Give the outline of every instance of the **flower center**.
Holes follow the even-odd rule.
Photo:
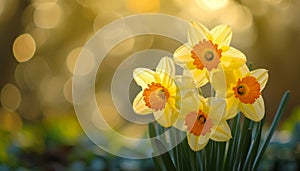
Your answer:
[[[234,87],[233,88],[234,93],[236,98],[240,98],[238,99],[243,103],[247,104],[251,104],[255,102],[257,98],[261,95],[260,89],[260,85],[257,80],[254,76],[246,76],[245,78],[239,79],[237,85]]]
[[[201,110],[199,110],[198,113],[195,111],[189,113],[185,119],[185,125],[187,126],[187,130],[191,133],[195,135],[195,136],[204,135],[209,132],[212,127],[212,123],[210,119],[209,121],[207,114],[206,114]]]
[[[150,84],[148,84],[148,88],[145,89],[143,93],[144,98],[143,99],[148,107],[152,109],[155,109],[156,111],[164,109],[165,107],[166,102],[170,95],[167,89],[159,83],[155,83],[153,82]]]
[[[193,47],[193,49],[191,52],[192,55],[191,56],[194,60],[193,64],[197,67],[195,68],[202,70],[205,66],[210,72],[213,68],[217,68],[220,61],[222,50],[220,49],[218,49],[218,45],[217,44],[213,44],[212,41],[208,40],[204,40],[202,41],[201,41]]]

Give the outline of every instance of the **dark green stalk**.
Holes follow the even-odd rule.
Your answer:
[[[216,161],[217,156],[216,158],[217,153],[216,148],[216,142],[211,140],[210,139],[211,147],[211,160],[210,158],[211,162],[210,160],[211,164],[211,170],[216,170],[216,163],[219,161]]]
[[[157,157],[152,157],[153,163],[154,161],[155,170],[160,171],[165,171],[166,169],[164,163],[163,165],[163,161],[161,157],[162,156],[155,156]],[[152,153],[153,156],[156,154]]]
[[[232,128],[231,129],[233,138],[230,140],[227,154],[226,159],[224,170],[232,170],[231,166],[233,166],[233,163],[235,159],[234,157],[236,150],[239,138],[240,124],[240,112],[233,120]]]
[[[224,167],[226,155],[226,148],[227,142],[220,142],[220,148],[218,154],[220,157],[219,170],[224,170]]]
[[[246,137],[248,133],[248,129],[250,124],[250,120],[249,119],[244,117],[243,125],[242,130],[240,133],[242,133],[239,136],[238,146],[236,154],[236,158],[234,162],[233,169],[234,170],[238,170],[238,165],[240,164],[241,160],[241,156],[243,151],[245,147],[244,148],[245,140],[246,140],[245,137]]]
[[[197,164],[195,157],[191,158],[193,156],[189,152],[194,153],[190,148],[187,141],[187,138],[186,138],[175,147],[178,149],[178,157],[179,167],[177,167],[177,170],[191,170],[192,167]]]
[[[173,162],[168,152],[162,154],[159,156],[161,156],[164,163],[167,169],[168,170],[172,170],[176,171],[177,170],[173,163]],[[158,150],[158,151],[162,152],[160,151],[167,151],[167,150],[161,142],[160,140],[156,139],[154,139],[154,143],[155,143]]]
[[[221,149],[221,144],[222,146],[221,142],[215,142],[216,145],[215,146],[216,150],[215,148],[216,153],[215,151],[216,157],[216,161],[217,159],[216,166],[216,170],[220,170],[221,156],[221,151],[220,153]]]
[[[211,165],[212,167],[212,163],[211,163],[213,159],[213,157],[211,141],[209,141],[205,148],[204,147],[206,154],[205,152],[206,161],[206,165],[205,170],[212,170]]]
[[[256,131],[255,129],[256,134],[250,146],[249,151],[246,157],[245,162],[242,168],[243,171],[246,171],[252,169],[250,168],[249,168],[252,164],[254,160],[254,158],[257,152],[259,145],[261,136],[262,128],[265,118],[266,117],[264,117],[261,122],[260,122],[256,124],[257,126]]]
[[[203,164],[203,170],[209,170],[206,168],[208,168],[207,164],[208,166],[206,151],[207,151],[205,147],[204,149],[201,150],[201,156]]]
[[[176,167],[175,167],[169,154],[167,151],[167,150],[161,142],[161,141],[156,138],[152,138],[157,136],[155,127],[153,123],[149,123],[148,125],[149,135],[152,139],[151,141],[154,153],[153,151],[153,153],[155,157],[153,157],[154,163],[156,163],[159,165],[158,168],[163,170],[163,168],[166,168],[168,170],[172,170],[176,171]],[[155,156],[161,152],[166,152],[162,154],[157,156]]]
[[[192,150],[188,147],[187,146],[190,161],[191,171],[197,171],[198,169],[196,157],[196,152]]]
[[[240,163],[239,162],[238,169],[236,170],[241,170],[242,167],[243,169],[243,165],[244,165],[247,154],[251,152],[249,150],[251,143],[252,135],[252,131],[249,127],[246,135],[244,138],[245,138],[245,139],[242,150]]]
[[[198,165],[198,169],[199,171],[203,171],[204,169],[203,164],[204,166],[204,160],[202,156],[203,150],[196,152],[196,157],[197,161],[196,159]]]
[[[162,171],[166,170],[166,166],[165,166],[161,157],[156,155],[158,151],[154,142],[152,140],[151,143],[153,148],[152,159],[155,165],[156,170]],[[156,136],[157,135],[154,123],[149,123],[148,126],[149,137],[152,138]]]
[[[278,125],[280,120],[281,120],[282,115],[283,115],[287,105],[290,94],[290,92],[288,91],[286,91],[282,98],[274,119],[272,123],[269,131],[267,135],[267,137],[260,148],[259,149],[258,153],[254,161],[253,165],[252,170],[257,170],[258,165],[260,160],[268,145],[274,132]]]
[[[182,160],[180,158],[180,149],[181,151],[180,147],[180,143],[174,147],[172,151],[173,151],[174,162],[178,170],[182,170],[181,169],[182,163],[181,165]],[[176,132],[172,134],[173,136],[169,138],[174,138],[174,142],[178,142],[178,140],[177,131],[174,131]]]

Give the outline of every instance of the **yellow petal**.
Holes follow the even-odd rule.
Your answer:
[[[242,113],[248,118],[254,121],[260,121],[263,117],[265,113],[264,101],[261,95],[253,104],[248,104],[240,103],[239,107]]]
[[[162,126],[167,128],[171,126],[172,126],[173,123],[177,120],[178,112],[175,108],[172,107],[167,103],[165,107],[166,108],[160,111],[157,111],[153,112],[154,117],[158,123]]]
[[[189,69],[195,69],[195,65],[193,64],[194,60],[191,57],[191,52],[190,48],[187,45],[183,45],[179,47],[174,53],[174,62],[184,68]]]
[[[238,79],[239,79],[243,77],[250,72],[247,66],[247,65],[243,64],[245,65],[243,65],[239,68],[234,70],[224,70],[225,76],[226,76],[226,80],[227,88],[231,90],[234,85],[235,87],[238,81]]]
[[[226,80],[225,72],[222,70],[215,70],[211,72],[211,77],[210,75],[211,81],[211,83],[213,87],[216,92],[216,96],[221,98],[225,98],[226,94],[227,87]]]
[[[188,30],[188,44],[191,48],[192,47],[196,44],[205,39],[206,40],[210,40],[210,36],[211,37],[208,29],[204,26],[198,22],[196,21],[192,21],[190,26]]]
[[[232,38],[232,31],[230,27],[231,26],[225,25],[221,25],[214,27],[210,32],[213,37],[213,43],[218,45],[219,48],[225,46],[229,46]]]
[[[268,80],[268,70],[264,69],[257,69],[255,70],[250,72],[252,76],[253,74],[254,78],[255,76],[257,80],[260,84],[261,91],[263,90]]]
[[[222,52],[221,62],[224,69],[225,70],[231,70],[238,69],[244,65],[246,61],[246,57],[243,53],[236,49],[232,47],[231,47],[226,51]]]
[[[145,103],[143,99],[143,91],[141,91],[135,98],[133,102],[133,110],[138,114],[143,114],[141,115],[149,114],[153,112],[153,110],[149,108],[145,105]]]
[[[250,74],[250,72],[248,66],[245,64],[243,65],[239,68],[234,70],[224,70],[224,71],[226,78],[227,89],[232,91],[232,93],[229,94],[232,94],[233,93],[232,88],[233,88],[234,85],[235,87],[239,79],[243,78],[245,76]]]
[[[199,21],[191,21],[191,26],[193,26],[193,27],[204,35],[205,35],[204,38],[210,40],[211,40],[212,37],[208,28],[200,23]]]
[[[235,70],[235,74],[238,75],[239,78],[243,77],[243,76],[251,74],[250,73],[250,71],[247,65],[245,63],[242,67],[237,70]]]
[[[190,133],[189,132],[187,136],[188,140],[188,143],[190,147],[193,151],[198,151],[202,149],[206,146],[209,141],[209,136],[196,136]]]
[[[186,129],[184,123],[187,114],[193,111],[198,111],[199,107],[200,99],[199,94],[191,74],[188,70],[184,70],[182,75],[176,77],[176,82],[179,89],[179,91],[177,95],[177,98],[179,98],[180,104],[178,105],[179,111],[179,116],[174,126],[179,129],[185,131]]]
[[[185,125],[185,122],[186,114],[179,113],[178,116],[178,117],[174,122],[172,126],[173,126],[178,129],[182,131],[187,131],[187,129]]]
[[[149,69],[145,68],[136,68],[133,73],[133,77],[137,84],[143,88],[143,89],[149,86],[147,85],[150,84],[153,82],[160,82],[158,75],[153,71]]]
[[[217,127],[215,131],[211,136],[211,139],[215,141],[223,142],[227,141],[232,138],[231,131],[231,130],[226,120],[225,120],[221,122]]]
[[[208,120],[211,120],[213,124],[213,127],[211,129],[211,133],[212,135],[215,131],[217,127],[221,122],[223,119],[225,115],[226,104],[224,99],[215,97],[210,97],[212,98],[207,98],[207,106],[209,107],[208,116]],[[203,108],[204,113],[207,113],[207,109]],[[209,125],[205,124],[203,130],[207,130],[204,128]]]
[[[239,102],[238,99],[235,98],[233,94],[232,96],[226,99],[227,106],[225,118],[228,119],[230,119],[236,116],[238,112],[239,112],[238,107]]]
[[[168,87],[172,85],[174,81],[175,71],[175,65],[171,58],[167,57],[163,57],[160,61],[156,68],[156,71],[160,78],[161,82],[163,85]]]
[[[194,69],[195,70],[190,70],[191,73],[194,79],[195,83],[197,87],[201,87],[208,83],[207,72],[207,71],[205,68],[204,70]]]
[[[185,95],[191,93],[189,92],[194,92],[198,90],[194,81],[192,73],[188,70],[183,70],[182,76],[178,79],[181,79],[177,81],[177,84],[180,88],[180,94],[182,97],[187,96]]]
[[[187,114],[193,111],[198,111],[199,109],[200,100],[199,98],[199,94],[194,92],[189,92],[191,93],[187,93],[182,99],[182,102],[180,108],[177,120],[176,121],[173,125],[175,127],[183,131],[186,131],[185,121]]]
[[[210,109],[209,113],[209,117],[215,119],[220,120],[218,119],[223,117],[225,113],[226,103],[224,99],[223,98],[211,97],[209,98],[207,98],[207,105],[208,105]]]

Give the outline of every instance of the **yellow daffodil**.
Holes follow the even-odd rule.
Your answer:
[[[133,102],[133,108],[136,113],[141,114],[148,114],[153,113],[155,118],[159,124],[165,127],[169,127],[173,124],[176,119],[178,115],[178,110],[176,106],[176,101],[178,101],[176,95],[177,88],[174,81],[175,73],[175,66],[173,61],[168,57],[163,57],[160,61],[155,71],[149,69],[143,68],[138,68],[133,71],[133,76],[137,84],[142,87],[142,91],[137,95]]]
[[[217,95],[224,94],[224,90],[226,91],[225,93],[227,106],[226,113],[226,118],[229,119],[234,117],[240,111],[248,118],[254,121],[260,121],[263,117],[265,112],[264,101],[261,93],[265,86],[267,82],[268,78],[268,71],[264,69],[258,69],[251,71],[249,71],[248,67],[245,65],[240,68],[240,69],[232,71],[225,71],[225,80],[219,79],[223,76],[214,76],[212,83],[216,91]],[[222,87],[226,83],[226,88]],[[217,71],[214,75],[218,75]]]
[[[230,46],[232,36],[232,32],[230,27],[226,25],[220,25],[215,27],[211,30],[209,30],[204,26],[198,22],[192,21],[190,26],[188,30],[188,42],[177,49],[174,54],[174,61],[179,65],[190,70],[192,73],[196,83],[198,87],[199,87],[205,84],[209,81],[209,72],[220,67],[224,70],[231,70],[240,68],[246,62],[246,58],[244,54],[238,50]]]
[[[173,126],[183,131],[187,131],[188,142],[190,146],[194,151],[198,151],[204,148],[209,141],[209,139],[222,142],[227,141],[232,137],[230,128],[226,121],[224,117],[225,113],[225,108],[226,104],[224,99],[215,97],[209,98],[205,98],[199,95],[197,88],[190,72],[186,70],[184,70],[181,76],[176,77],[176,81],[177,85],[180,90],[180,95],[182,99],[180,109],[180,113],[176,121]]]
[[[185,123],[189,145],[193,151],[198,151],[204,148],[209,141],[209,139],[216,141],[223,142],[227,141],[232,137],[230,128],[225,119],[224,121],[225,108],[226,104],[224,100],[220,98],[209,98],[207,99],[201,98],[198,110],[191,111],[186,115],[184,125]]]

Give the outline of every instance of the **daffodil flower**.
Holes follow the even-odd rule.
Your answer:
[[[212,83],[216,91],[217,95],[224,94],[224,90],[226,91],[225,93],[227,106],[226,113],[226,118],[229,119],[234,117],[237,113],[241,111],[246,117],[254,121],[259,121],[263,118],[265,111],[264,101],[261,93],[265,86],[267,82],[268,78],[268,71],[265,69],[258,69],[251,71],[249,71],[248,67],[245,65],[240,68],[240,69],[232,71],[225,71],[225,80],[219,79],[222,78],[217,76],[213,79]],[[222,87],[225,83],[227,88]],[[218,75],[217,71],[214,75]],[[225,81],[226,83],[222,82]]]
[[[246,62],[246,58],[244,54],[238,50],[230,46],[232,36],[232,32],[230,27],[226,25],[220,25],[215,27],[211,30],[209,30],[204,26],[198,22],[192,21],[190,26],[188,30],[188,42],[177,49],[174,54],[174,61],[179,65],[190,70],[192,73],[196,83],[198,87],[206,84],[209,80],[209,72],[220,67],[224,70],[232,70],[240,68]]]
[[[224,118],[226,104],[224,100],[220,98],[210,98],[206,99],[202,98],[199,105],[198,110],[191,111],[186,115],[185,120],[185,124],[187,133],[188,143],[192,150],[198,151],[204,148],[209,141],[211,139],[215,141],[222,142],[228,141],[232,137],[230,128],[227,122]]]
[[[224,99],[220,98],[213,97],[209,98],[205,98],[199,94],[194,81],[190,72],[186,70],[184,70],[182,75],[176,77],[176,82],[178,87],[180,91],[180,96],[182,99],[180,109],[180,113],[176,121],[173,126],[183,131],[187,132],[188,142],[190,146],[194,151],[198,151],[204,148],[209,141],[209,139],[222,142],[227,141],[232,137],[230,128],[225,119],[225,108],[226,104]]]
[[[133,107],[134,111],[138,114],[143,114],[141,115],[153,113],[155,118],[159,124],[165,127],[169,127],[173,124],[176,119],[178,115],[178,109],[176,106],[176,102],[178,102],[177,97],[177,89],[176,85],[174,81],[175,73],[175,65],[173,61],[168,57],[163,57],[160,61],[155,71],[149,69],[143,68],[138,68],[134,70],[133,75],[134,79],[138,85],[142,87],[142,91],[136,96],[133,102]]]

